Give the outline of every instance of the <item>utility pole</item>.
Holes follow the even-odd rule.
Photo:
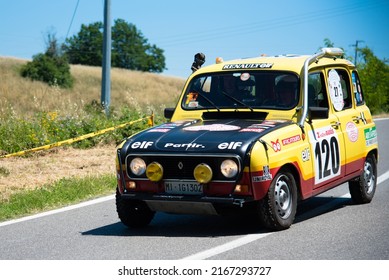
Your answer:
[[[353,47],[355,47],[355,54],[354,63],[356,67],[357,65],[357,60],[358,48],[358,44],[364,42],[363,40],[356,40],[356,41],[355,45],[350,45]]]
[[[111,17],[110,12],[111,0],[105,0],[104,5],[104,22],[103,45],[103,50],[102,73],[102,78],[101,99],[101,103],[105,110],[106,116],[109,117],[110,97],[111,84],[110,81],[111,59]]]

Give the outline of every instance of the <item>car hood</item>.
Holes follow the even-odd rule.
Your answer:
[[[246,152],[254,142],[269,132],[292,123],[290,121],[278,120],[253,120],[231,119],[219,119],[217,120],[197,120],[172,122],[153,127],[135,135],[128,139],[121,149],[128,153],[165,153],[233,153],[238,154],[243,158]]]

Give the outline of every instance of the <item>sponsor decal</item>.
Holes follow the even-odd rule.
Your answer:
[[[242,129],[238,132],[252,132],[259,133],[265,130],[264,128],[252,128],[249,127]]]
[[[199,105],[200,104],[196,101],[190,101],[187,105],[188,108],[197,108]]]
[[[318,130],[315,131],[317,139],[329,137],[330,136],[336,134],[335,130],[333,129],[335,128],[329,127],[325,127],[325,128]]]
[[[240,130],[239,132],[254,132],[259,133],[265,130],[266,129],[268,129],[268,127],[261,126],[260,124],[253,124],[249,126]]]
[[[274,63],[244,63],[242,64],[227,64],[223,66],[222,70],[239,69],[268,69],[272,68],[273,64]]]
[[[307,148],[303,150],[301,154],[303,162],[309,161],[310,159],[310,150],[311,149]]]
[[[222,149],[220,150],[227,149],[233,149],[233,150],[237,149],[237,148],[242,146],[243,142],[224,142],[218,145],[218,149]]]
[[[268,181],[272,180],[272,174],[270,173],[270,169],[268,165],[264,166],[263,167],[263,175],[261,176],[253,176],[252,178],[253,182],[259,182]]]
[[[284,146],[287,145],[297,142],[301,140],[301,136],[300,135],[297,135],[290,137],[282,140],[282,143]]]
[[[182,125],[179,123],[166,123],[168,124],[163,124],[158,127],[159,128],[168,128],[172,129],[177,127]]]
[[[273,127],[278,124],[287,122],[283,120],[276,120],[274,121],[266,120],[264,121],[260,124],[268,126]]]
[[[210,125],[200,125],[191,127],[187,127],[183,128],[183,130],[188,131],[229,131],[238,130],[242,127],[232,125],[218,124],[214,124]]]
[[[146,149],[154,144],[154,142],[150,141],[141,141],[143,142],[138,141],[131,144],[131,146],[132,149]]]
[[[242,73],[240,77],[240,80],[245,81],[246,81],[250,78],[250,74],[248,73]]]
[[[364,130],[364,134],[366,143],[366,146],[370,146],[376,144],[377,142],[377,133],[375,125],[374,127],[369,128]]]
[[[281,145],[279,141],[279,140],[278,138],[275,142],[271,141],[271,143],[272,147],[275,152],[281,151]]]
[[[171,128],[156,128],[146,131],[149,132],[160,132],[165,133],[171,130],[169,129]]]
[[[358,139],[358,129],[354,122],[348,122],[346,125],[346,130],[348,137],[351,142],[356,142]]]
[[[194,143],[167,143],[163,146],[166,148],[187,148],[185,149],[194,148],[199,148],[203,149],[206,147],[202,144]]]

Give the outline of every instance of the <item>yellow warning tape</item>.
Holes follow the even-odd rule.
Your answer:
[[[77,137],[66,140],[61,141],[46,145],[14,153],[5,155],[1,155],[0,158],[9,158],[11,157],[24,155],[28,153],[35,152],[43,150],[47,150],[52,148],[61,146],[66,144],[70,144],[86,139],[101,135],[119,128],[122,128],[129,125],[148,119],[148,125],[153,127],[154,123],[154,114],[151,114],[153,115],[147,117],[136,120],[126,123],[118,125],[98,131],[87,134]]]

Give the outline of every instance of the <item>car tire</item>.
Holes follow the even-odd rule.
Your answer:
[[[375,156],[371,154],[366,157],[363,169],[363,171],[360,176],[356,179],[349,181],[349,190],[353,201],[358,204],[362,204],[371,202],[375,193],[376,188],[377,184],[377,164]]]
[[[297,207],[297,188],[295,179],[292,173],[288,169],[284,168],[279,171],[271,183],[271,184],[266,196],[259,202],[259,216],[261,221],[264,226],[272,230],[281,230],[288,229],[294,221]]]
[[[135,228],[147,226],[151,221],[156,213],[151,210],[144,201],[124,199],[118,190],[116,192],[116,205],[117,211],[119,218],[123,224],[129,227],[133,227]]]

